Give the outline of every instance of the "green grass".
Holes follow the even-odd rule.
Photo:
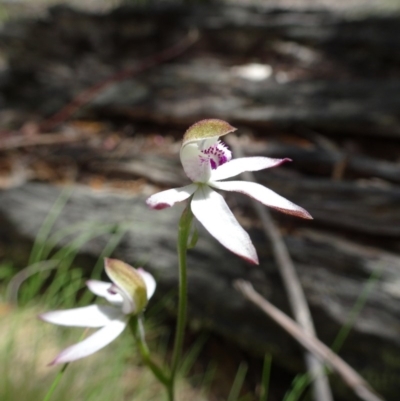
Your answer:
[[[43,309],[38,306],[15,310],[0,318],[2,329],[0,336],[0,364],[4,368],[3,373],[0,377],[0,399],[4,401],[29,400],[38,401],[43,399],[60,367],[50,367],[46,366],[62,348],[77,341],[82,331],[62,329],[39,321],[36,316]],[[53,400],[95,400],[94,395],[100,392],[104,400],[123,399],[119,383],[124,360],[123,356],[127,350],[128,345],[126,341],[121,341],[110,345],[105,353],[99,353],[90,358],[75,363],[73,369],[67,369],[54,393]],[[113,360],[112,375],[107,374],[109,366],[107,359],[111,357],[111,352]]]
[[[111,233],[110,239],[101,256],[111,253],[127,228],[113,225],[92,225],[74,237],[74,229],[66,230],[72,237],[71,241],[55,252],[51,252],[58,242],[53,240],[62,237],[61,233],[54,233],[52,241],[43,242],[40,255],[52,258],[45,260],[33,259],[35,263],[16,275],[16,270],[11,263],[0,264],[0,278],[9,281],[15,287],[8,291],[7,300],[13,293],[15,299],[23,300],[20,307],[11,308],[5,307],[5,295],[0,297],[3,306],[0,310],[0,366],[5,374],[0,375],[0,401],[12,401],[27,399],[34,401],[45,400],[46,393],[55,384],[55,391],[48,400],[106,401],[111,400],[164,400],[164,389],[141,363],[140,358],[127,331],[116,341],[91,357],[72,363],[61,376],[59,367],[46,366],[60,350],[78,341],[84,332],[79,329],[57,327],[40,321],[35,317],[41,312],[57,307],[73,307],[91,302],[92,298],[89,291],[81,291],[85,287],[82,269],[74,264],[75,257],[81,246],[96,235]],[[186,377],[199,357],[207,338],[200,337],[185,355],[180,373],[180,399],[198,401],[208,399],[208,392],[218,367],[212,361],[203,376],[192,381],[200,384],[196,390],[181,378]],[[167,348],[160,324],[162,312],[161,302],[148,312],[150,317],[146,325],[150,333],[150,347],[156,351],[156,358],[163,361]],[[349,315],[349,319],[338,335],[335,345],[336,350],[342,345],[366,302],[369,294],[379,276],[378,272],[374,272],[366,283],[365,288]],[[242,363],[239,367],[227,401],[243,401],[255,399],[249,394],[241,396],[248,366]],[[307,373],[296,377],[282,401],[297,401],[304,395],[310,382]],[[271,359],[267,356],[265,360],[260,401],[267,401],[271,363]],[[48,283],[48,275],[52,273],[52,282]],[[94,265],[102,266],[101,258]],[[6,293],[2,287],[0,294]],[[82,295],[77,298],[79,290]]]
[[[2,371],[0,378],[0,400],[5,401],[27,400],[34,401],[44,400],[49,390],[54,386],[54,392],[48,400],[64,401],[69,400],[95,401],[124,400],[164,400],[164,389],[142,363],[128,330],[114,342],[99,352],[87,358],[74,362],[60,375],[61,367],[48,367],[47,365],[62,349],[80,340],[85,331],[81,329],[59,327],[40,321],[36,315],[50,309],[49,305],[53,303],[54,294],[50,296],[48,290],[39,292],[24,306],[14,307],[3,302],[0,306],[0,364]],[[57,303],[65,307],[71,304],[75,307],[77,290],[84,287],[82,270],[71,265],[69,270],[57,274]],[[150,319],[147,324],[151,341],[150,347],[156,350],[156,359],[162,360],[165,356],[166,346],[159,338],[160,331]],[[196,390],[180,378],[178,388],[181,400],[190,399],[196,401],[206,400],[203,389]],[[185,355],[180,376],[187,375],[197,359],[205,340],[203,337]],[[4,276],[15,271],[7,264],[0,267],[0,272]],[[36,266],[46,266],[45,261],[33,265],[33,271],[37,270]],[[24,288],[22,285],[20,297],[24,298]],[[48,289],[53,290],[55,284],[51,284]],[[29,285],[25,289],[32,289]],[[3,287],[0,291],[5,292]]]
[[[36,305],[5,312],[0,318],[0,363],[2,370],[0,377],[0,400],[5,401],[15,401],[19,400],[42,401],[62,367],[48,367],[47,365],[61,349],[78,341],[83,333],[81,329],[64,328],[45,323],[37,319],[37,314],[43,311],[44,306],[40,304]],[[81,401],[164,400],[164,389],[141,363],[128,330],[115,341],[99,352],[89,357],[70,364],[63,374],[50,400],[64,401],[71,400]],[[178,384],[179,400],[205,401],[202,391],[194,389],[186,382],[181,379]],[[189,352],[185,358],[193,359]]]
[[[70,308],[91,303],[95,297],[85,287],[88,271],[77,264],[76,257],[86,243],[99,236],[108,235],[109,240],[94,264],[90,277],[99,279],[103,270],[103,258],[111,255],[130,226],[126,224],[83,222],[69,226],[57,231],[52,230],[71,193],[67,189],[55,203],[40,229],[33,245],[28,265],[25,269],[19,270],[10,262],[0,263],[0,282],[9,284],[0,288],[0,364],[4,373],[0,376],[0,401],[28,400],[32,401],[71,400],[93,401],[124,400],[148,401],[165,399],[164,389],[142,364],[128,331],[103,350],[88,358],[72,363],[61,373],[62,368],[46,366],[63,348],[79,341],[85,332],[79,329],[57,327],[37,320],[38,313],[57,308]],[[201,377],[192,377],[192,382],[200,383],[195,389],[181,378],[189,376],[208,338],[201,336],[185,354],[179,374],[179,388],[177,400],[206,400],[218,367],[212,360]],[[163,361],[168,351],[164,333],[163,319],[166,304],[171,301],[166,298],[148,311],[146,325],[150,340],[150,348],[155,350],[156,360]],[[337,352],[344,343],[380,274],[377,270],[371,276],[349,315],[348,320],[338,334],[332,348]],[[243,362],[239,366],[230,391],[226,399],[230,401],[255,400],[254,395],[248,394],[242,395],[248,368]],[[282,401],[298,401],[306,392],[311,380],[307,374],[301,374],[295,378]],[[264,361],[259,401],[269,401],[271,358],[267,355]]]
[[[109,240],[94,264],[90,277],[99,279],[103,269],[103,258],[111,255],[129,227],[125,224],[110,224],[82,222],[54,232],[54,225],[69,197],[69,192],[65,191],[56,202],[39,231],[26,268],[19,270],[10,262],[0,264],[0,283],[8,283],[0,285],[0,364],[2,372],[0,376],[0,401],[34,400],[85,401],[164,400],[165,390],[142,363],[128,330],[114,342],[96,354],[68,365],[67,369],[47,366],[62,349],[78,341],[87,333],[83,329],[58,327],[41,321],[37,318],[37,314],[56,308],[68,308],[91,303],[94,297],[85,287],[85,270],[77,264],[76,257],[80,250],[87,242],[100,235],[109,234]],[[200,401],[205,400],[206,386],[196,390],[181,378],[188,375],[204,344],[206,338],[200,338],[185,355],[179,375],[177,400],[187,400]],[[167,351],[166,343],[161,340],[164,328],[160,324],[161,306],[156,304],[154,310],[147,314],[155,318],[147,320],[151,348],[156,350],[156,359],[163,360]],[[212,376],[208,370],[203,380],[205,384],[211,384]]]
[[[83,223],[52,233],[53,226],[69,197],[69,192],[64,192],[55,204],[44,222],[33,245],[28,266],[16,274],[16,270],[10,262],[0,266],[0,278],[8,283],[7,291],[3,288],[3,305],[19,305],[8,308],[4,307],[0,316],[1,327],[0,336],[0,364],[4,369],[0,379],[0,400],[5,401],[28,400],[42,400],[57,378],[60,368],[46,366],[63,348],[78,341],[83,330],[57,327],[43,322],[37,319],[38,313],[57,307],[66,308],[88,303],[93,297],[89,291],[84,291],[83,296],[77,298],[78,291],[84,288],[86,279],[81,268],[75,262],[76,256],[82,246],[88,241],[100,235],[111,234],[110,239],[95,265],[91,276],[99,278],[102,268],[102,260],[104,256],[109,256],[118,244],[127,228],[122,225]],[[117,341],[91,357],[74,363],[72,368],[66,369],[56,386],[51,400],[124,400],[127,392],[135,393],[146,392],[150,388],[157,388],[157,383],[149,383],[152,379],[146,370],[140,371],[141,378],[135,388],[129,388],[134,381],[126,378],[132,371],[130,357],[135,354],[129,336],[123,336]],[[70,237],[64,246],[59,247],[59,242]]]
[[[380,269],[375,269],[366,282],[362,291],[358,297],[348,316],[346,323],[340,329],[331,347],[331,348],[335,353],[339,353],[340,350],[354,326],[355,323],[358,317],[365,305],[371,292],[379,279],[382,273]],[[296,376],[292,383],[291,387],[287,392],[283,400],[284,401],[298,401],[306,393],[307,389],[311,382],[311,380],[307,372]],[[331,373],[327,367],[326,370],[326,375]]]

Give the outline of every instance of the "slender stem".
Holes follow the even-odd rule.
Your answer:
[[[150,369],[158,380],[168,389],[169,385],[169,378],[159,366],[152,360],[150,356],[150,352],[145,340],[144,333],[143,324],[140,316],[136,316],[131,318],[129,322],[129,326],[134,337],[139,350],[143,361]]]
[[[178,313],[170,375],[166,375],[164,371],[151,359],[149,350],[145,341],[143,327],[141,317],[135,317],[131,318],[129,325],[136,342],[144,363],[149,367],[155,376],[166,388],[168,401],[174,401],[175,397],[174,392],[176,375],[182,353],[185,326],[186,322],[187,300],[187,266],[186,257],[191,226],[193,219],[193,215],[191,211],[189,202],[182,214],[179,224],[178,237],[178,245],[177,245],[179,264],[179,290]]]
[[[50,388],[43,399],[43,401],[49,401],[51,398],[63,375],[69,364],[70,363],[65,363],[62,368],[57,374],[50,387]]]
[[[182,353],[185,327],[186,323],[187,301],[187,262],[186,260],[189,236],[193,217],[190,207],[190,201],[182,214],[179,224],[178,238],[178,242],[177,246],[179,263],[179,291],[178,312],[176,328],[173,354],[172,358],[170,384],[171,399],[174,400],[174,388],[177,370],[178,368]]]
[[[172,382],[170,382],[170,383],[167,387],[167,400],[170,401],[174,401],[174,386]]]
[[[65,363],[53,381],[51,386],[47,393],[43,399],[43,401],[49,401],[62,378],[64,373],[68,367],[69,366],[69,362]],[[86,328],[80,337],[79,341],[82,341],[85,337],[87,333],[87,329]]]

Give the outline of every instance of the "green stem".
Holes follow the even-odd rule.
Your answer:
[[[68,367],[70,363],[65,363],[53,381],[51,386],[47,393],[43,399],[43,401],[49,401],[62,378],[64,373]],[[79,341],[82,341],[85,337],[87,330],[85,330],[80,337]]]
[[[52,383],[51,387],[50,388],[43,399],[43,401],[49,401],[51,398],[63,375],[69,364],[70,363],[65,363],[62,368],[57,374],[55,378]]]
[[[129,326],[134,337],[143,361],[150,369],[158,380],[168,389],[170,384],[170,380],[160,367],[152,360],[150,356],[150,352],[145,340],[144,335],[143,325],[141,317],[135,316],[129,322]]]
[[[182,214],[179,224],[178,238],[178,242],[177,246],[179,263],[179,291],[178,312],[172,361],[171,367],[170,388],[170,399],[174,400],[174,390],[176,375],[179,364],[182,354],[185,327],[186,323],[187,301],[187,262],[186,260],[188,244],[192,221],[193,221],[193,215],[190,208],[190,201]]]

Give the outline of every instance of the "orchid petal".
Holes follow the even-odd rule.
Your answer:
[[[239,224],[231,211],[222,196],[205,185],[199,188],[194,195],[191,205],[192,212],[208,231],[213,236],[224,246],[231,251],[241,257],[255,264],[258,264],[258,259],[256,251],[247,232]]]
[[[287,158],[283,159],[276,159],[265,157],[246,157],[244,158],[234,159],[220,166],[215,170],[212,171],[210,181],[222,180],[228,178],[236,176],[246,171],[257,171],[281,165],[283,163],[291,160]]]
[[[118,293],[112,291],[113,285],[112,283],[95,280],[87,280],[86,284],[91,292],[96,295],[104,298],[109,302],[115,305],[121,305],[123,302],[123,297]]]
[[[213,182],[209,184],[213,187],[222,190],[239,192],[251,197],[263,204],[285,213],[308,219],[312,219],[311,215],[306,210],[295,204],[271,190],[257,183],[242,181],[227,181],[225,182]]]
[[[180,153],[180,157],[183,168],[187,176],[194,182],[207,182],[211,176],[211,172],[212,170],[209,162],[202,159],[204,156],[201,151],[204,149],[206,149],[214,144],[218,141],[218,137],[201,140],[193,141],[182,146]]]
[[[146,285],[147,293],[147,298],[150,299],[153,295],[155,291],[156,287],[156,282],[153,276],[148,272],[141,268],[137,268],[138,273],[140,274],[144,281]]]
[[[63,350],[50,364],[51,365],[66,363],[91,355],[107,345],[120,335],[127,325],[127,320],[122,320],[118,319],[113,321],[84,340]]]
[[[183,201],[190,197],[194,193],[197,188],[196,184],[191,184],[180,188],[176,188],[160,192],[155,194],[148,198],[146,202],[148,206],[154,209],[160,210],[168,207],[172,207],[175,203]]]
[[[89,327],[93,328],[102,327],[109,324],[113,320],[121,315],[121,311],[112,306],[94,305],[72,309],[48,312],[40,315],[39,317],[46,322],[64,326],[83,327]]]
[[[208,181],[211,175],[211,168],[210,163],[206,161],[202,152],[216,144],[220,137],[237,130],[225,121],[217,119],[206,119],[198,122],[189,127],[185,133],[183,139],[180,155],[182,165],[187,176],[194,182],[200,182],[204,183]]]
[[[236,130],[235,128],[225,121],[218,119],[206,119],[197,122],[188,128],[184,135],[183,140],[183,145],[190,142],[194,141],[205,140],[212,138],[218,138]]]

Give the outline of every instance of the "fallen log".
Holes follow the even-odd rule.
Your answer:
[[[55,8],[45,20],[8,24],[0,34],[0,41],[9,60],[8,78],[2,85],[5,107],[33,109],[49,116],[83,90],[104,80],[127,66],[133,67],[152,54],[156,57],[159,52],[176,43],[186,35],[190,26],[200,29],[201,38],[192,50],[184,56],[185,62],[178,62],[146,72],[137,78],[118,83],[104,91],[81,115],[122,116],[137,120],[187,125],[204,117],[215,116],[237,123],[273,129],[303,126],[334,135],[356,134],[399,138],[400,78],[398,74],[400,51],[398,17],[371,17],[354,20],[325,12],[292,11],[214,5],[210,7],[188,7],[123,9],[104,15],[84,13],[64,8]],[[257,59],[264,74],[261,78],[240,69]]]

